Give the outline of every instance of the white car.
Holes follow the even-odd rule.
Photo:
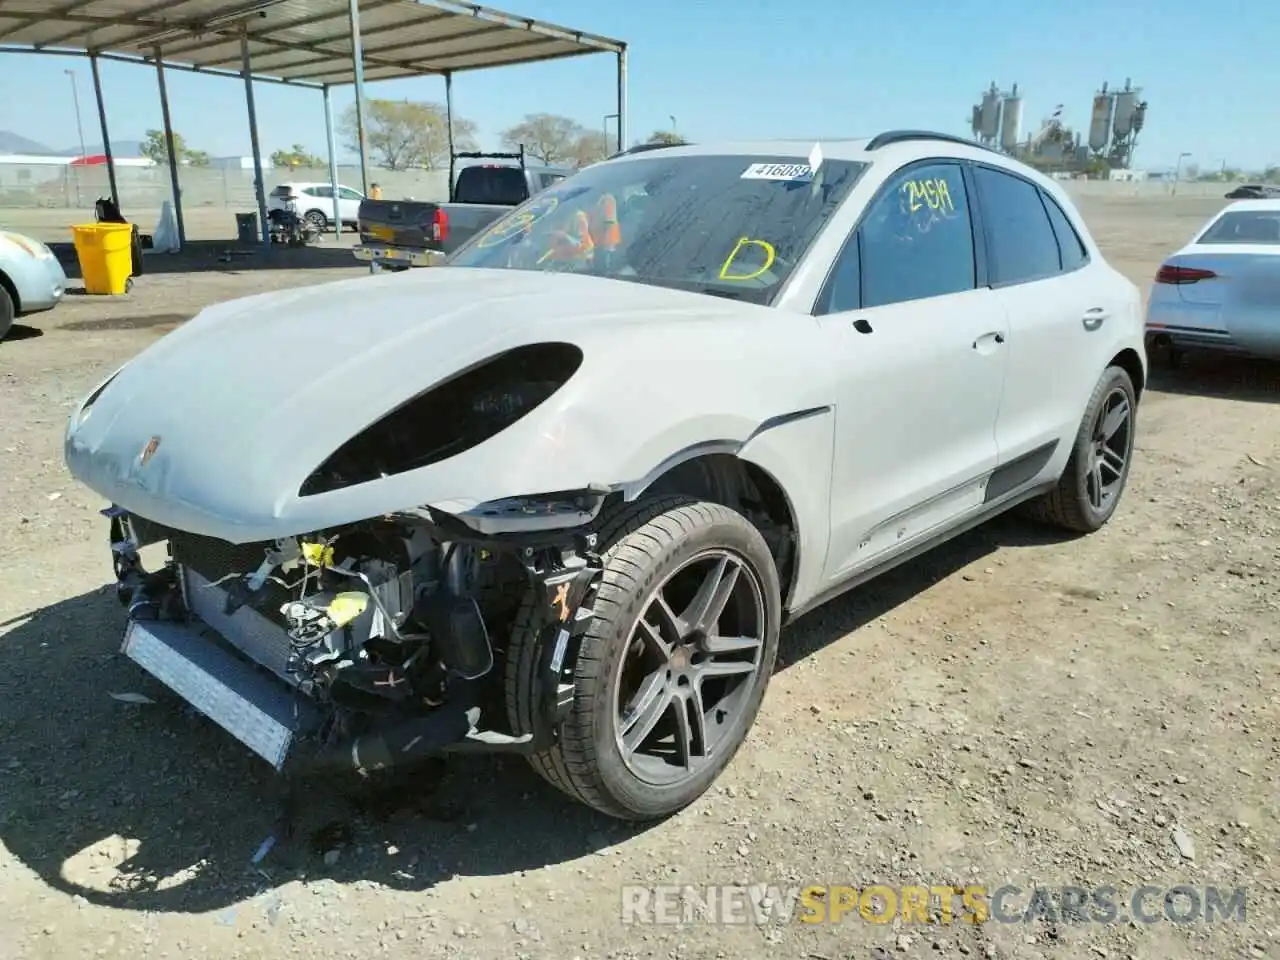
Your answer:
[[[129,609],[124,653],[276,767],[332,763],[365,771],[454,751],[515,751],[569,795],[621,819],[659,818],[690,803],[713,783],[748,734],[773,671],[781,627],[794,617],[1015,505],[1067,531],[1094,532],[1112,517],[1128,478],[1146,369],[1139,290],[1108,264],[1060,186],[1008,157],[954,137],[899,130],[869,140],[734,143],[626,151],[543,190],[476,235],[439,267],[262,294],[210,307],[107,378],[71,414],[64,449],[71,475],[107,499],[118,593]],[[164,567],[143,569],[141,547],[166,542]],[[857,672],[830,682],[858,686]]]
[[[287,209],[290,196],[295,201],[297,213],[321,231],[332,228],[334,213],[334,188],[332,184],[315,182],[291,182],[279,184],[268,195],[268,209]],[[343,226],[353,228],[357,227],[359,206],[365,198],[364,193],[339,184],[338,189],[338,207]]]
[[[1168,257],[1159,268],[1148,300],[1146,332],[1149,349],[1162,361],[1176,366],[1185,348],[1231,353],[1280,360],[1280,198],[1234,201],[1207,222],[1188,244]]]
[[[46,244],[31,237],[10,231],[0,231],[0,341],[9,333],[16,318],[52,309],[60,303],[66,290],[67,278],[59,260]]]

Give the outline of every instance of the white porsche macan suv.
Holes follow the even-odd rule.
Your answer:
[[[212,305],[101,383],[72,414],[65,443],[70,473],[107,499],[118,594],[129,610],[124,653],[281,771],[304,757],[366,772],[459,750],[520,753],[566,794],[617,817],[642,821],[679,810],[708,789],[748,736],[773,671],[781,628],[796,616],[1012,507],[1072,532],[1094,532],[1113,516],[1129,475],[1146,369],[1140,291],[1108,264],[1062,187],[1016,160],[952,136],[897,130],[870,139],[636,147],[554,184],[492,223],[436,268],[352,279]],[[144,570],[140,549],[167,542],[165,565]]]

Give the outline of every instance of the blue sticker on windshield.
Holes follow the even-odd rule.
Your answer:
[[[809,164],[797,163],[757,163],[749,166],[741,175],[740,179],[751,179],[794,182],[807,182],[813,180],[813,169]]]

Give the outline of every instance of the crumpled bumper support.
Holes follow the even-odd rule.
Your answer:
[[[105,511],[112,519],[112,542],[120,601],[130,609],[121,652],[281,772],[289,774],[336,766],[365,773],[436,755],[465,752],[538,753],[552,746],[574,700],[574,672],[583,637],[594,612],[592,604],[604,565],[594,551],[595,535],[581,533],[551,546],[518,548],[538,598],[538,668],[533,679],[531,730],[517,735],[481,727],[474,682],[463,682],[450,691],[447,702],[427,714],[390,713],[375,717],[373,726],[354,738],[332,742],[332,732],[322,737],[330,711],[312,698],[292,689],[248,659],[200,619],[174,607],[180,596],[170,568],[150,575],[138,563],[135,534],[122,510]]]

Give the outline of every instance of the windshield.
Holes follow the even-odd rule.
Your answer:
[[[1239,211],[1226,213],[1213,223],[1196,242],[1200,244],[1256,244],[1273,245],[1280,244],[1280,210],[1270,211]]]
[[[449,261],[450,266],[584,273],[743,299],[766,305],[773,301],[790,273],[865,170],[865,163],[827,160],[814,173],[803,158],[767,156],[684,156],[646,157],[590,167],[536,195],[459,249]]]

